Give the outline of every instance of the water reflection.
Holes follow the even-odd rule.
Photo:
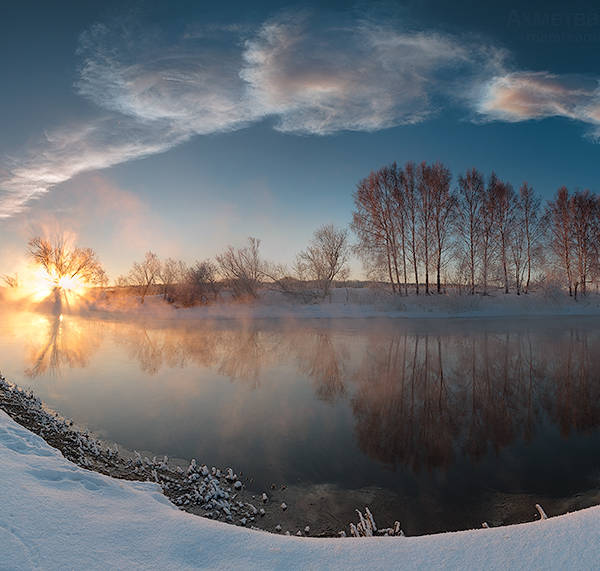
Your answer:
[[[516,440],[531,441],[536,428],[548,419],[559,426],[563,435],[599,427],[600,420],[600,380],[596,356],[600,347],[597,333],[571,330],[547,334],[525,330],[514,333],[491,333],[485,330],[478,335],[392,335],[383,346],[377,337],[371,339],[367,358],[356,376],[358,385],[352,404],[356,420],[357,437],[363,451],[383,462],[408,464],[415,469],[449,466],[457,452],[467,454],[473,459],[481,458],[492,447],[495,452]]]
[[[372,457],[389,464],[402,463],[417,469],[423,463],[429,467],[448,464],[453,458],[453,441],[459,433],[464,414],[456,396],[460,386],[447,387],[455,380],[449,371],[445,370],[442,337],[398,335],[394,334],[382,344],[376,337],[370,339],[366,357],[356,375],[359,386],[351,402],[356,421],[356,433],[360,447]]]
[[[85,368],[89,363],[90,359],[101,343],[101,337],[96,327],[92,324],[84,324],[79,321],[69,319],[65,319],[63,315],[44,316],[40,315],[29,321],[30,329],[27,338],[28,360],[30,365],[24,372],[31,379],[47,373],[55,375],[64,367],[75,368]],[[27,321],[20,323],[21,330]]]
[[[344,364],[349,356],[347,346],[335,343],[331,332],[320,330],[315,331],[307,330],[293,336],[294,340],[285,348],[296,356],[299,370],[309,378],[312,382],[315,394],[319,399],[328,402],[332,402],[346,394],[346,389],[344,377]]]
[[[351,331],[314,323],[288,325],[193,323],[180,326],[136,323],[103,323],[67,316],[60,318],[39,318],[29,335],[27,376],[36,377],[68,367],[86,367],[106,336],[110,336],[147,375],[158,375],[166,368],[203,367],[254,390],[260,390],[262,377],[280,363],[295,367],[297,375],[309,379],[316,398],[330,404],[347,401],[353,414],[356,443],[373,460],[392,466],[403,465],[414,471],[448,467],[462,454],[476,461],[517,441],[530,442],[538,428],[548,421],[558,426],[562,435],[598,428],[600,422],[599,333],[594,327],[553,327],[535,322],[516,328],[511,324],[489,326],[437,325],[413,329],[401,323],[365,327]]]
[[[164,328],[150,328],[142,324],[112,324],[112,335],[127,349],[129,357],[138,363],[142,371],[150,375],[158,375],[163,368],[182,368],[193,365],[215,369],[220,374],[233,380],[242,380],[257,389],[260,385],[261,372],[272,362],[273,356],[277,354],[277,338],[252,328],[228,329],[213,328],[204,324],[199,325]]]

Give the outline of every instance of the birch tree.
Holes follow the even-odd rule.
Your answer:
[[[583,295],[586,295],[588,278],[589,276],[593,259],[593,251],[595,247],[594,222],[596,216],[597,202],[595,197],[591,194],[589,190],[575,192],[569,201],[575,256],[577,267],[578,280],[575,284],[575,295],[579,286]]]
[[[452,229],[451,227],[455,214],[457,202],[456,197],[450,190],[451,176],[449,169],[439,163],[435,163],[432,168],[432,181],[431,204],[433,223],[435,263],[436,269],[436,280],[437,294],[441,293],[441,272],[444,262],[444,256],[448,247],[449,237]]]
[[[419,274],[418,270],[419,254],[419,226],[418,222],[419,202],[417,191],[417,182],[416,169],[414,163],[407,162],[401,175],[401,191],[404,199],[403,204],[404,204],[403,215],[405,215],[408,239],[407,240],[411,255],[415,281],[416,295],[419,295]]]
[[[469,293],[474,296],[476,284],[477,258],[481,235],[481,227],[480,212],[484,185],[483,178],[480,172],[473,168],[458,178],[458,214],[456,227],[463,253],[466,260],[469,279]]]
[[[503,276],[505,294],[509,293],[509,249],[510,233],[513,227],[514,219],[514,190],[510,184],[496,179],[493,187],[491,191],[493,206],[495,210],[494,225],[498,247]]]
[[[550,233],[550,243],[552,250],[560,262],[566,278],[569,292],[569,297],[573,295],[572,243],[571,220],[570,198],[568,189],[563,185],[557,192],[554,199],[548,203],[545,216],[547,220]]]

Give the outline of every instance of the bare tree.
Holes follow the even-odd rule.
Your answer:
[[[572,232],[574,243],[578,275],[578,280],[575,285],[575,295],[577,295],[578,286],[580,286],[582,294],[586,296],[588,277],[590,272],[593,259],[593,252],[596,246],[594,232],[594,224],[596,216],[597,204],[596,198],[588,190],[576,192],[571,198],[569,202],[569,207],[571,212]]]
[[[7,287],[12,288],[18,288],[20,284],[19,278],[17,273],[16,273],[12,275],[5,274],[7,275],[5,275],[1,276],[1,278],[5,283]]]
[[[545,216],[551,235],[551,247],[554,253],[560,261],[564,271],[568,285],[569,295],[573,295],[572,249],[571,210],[569,206],[570,202],[569,190],[564,186],[558,189],[554,200],[548,203]]]
[[[431,188],[431,205],[433,221],[433,228],[435,240],[434,246],[436,261],[436,276],[437,294],[441,293],[441,270],[443,266],[443,258],[448,246],[448,237],[450,233],[452,220],[455,215],[456,203],[456,197],[450,190],[451,175],[449,169],[439,163],[435,163],[431,170],[432,187]]]
[[[143,304],[150,287],[157,283],[160,275],[161,266],[159,258],[155,253],[149,251],[145,253],[145,259],[141,262],[135,262],[129,273],[129,280],[130,284],[138,287],[141,295],[141,303]]]
[[[69,294],[74,292],[79,293],[81,288],[107,284],[106,274],[94,251],[89,248],[72,247],[64,237],[58,237],[52,242],[43,238],[37,237],[30,240],[28,244],[28,253],[35,263],[43,269],[48,280],[52,285],[55,303],[59,308],[63,301],[69,302]]]
[[[261,259],[259,251],[260,247],[260,240],[252,237],[248,237],[248,247],[235,249],[230,245],[225,252],[215,258],[223,277],[230,282],[236,296],[248,295],[255,298],[257,297],[259,288],[264,271],[264,261]]]
[[[180,271],[180,262],[172,258],[168,258],[161,263],[160,262],[158,277],[162,285],[163,293],[163,299],[167,301],[171,290],[178,280],[182,279],[183,277]]]
[[[517,295],[520,295],[523,288],[523,283],[527,266],[527,258],[528,248],[527,231],[525,221],[525,212],[519,197],[515,196],[513,199],[515,203],[513,211],[514,214],[512,226],[510,233],[510,239],[508,243],[508,248],[512,262],[515,281],[515,287]]]
[[[127,287],[130,285],[130,279],[128,275],[119,275],[115,280],[115,286],[122,288]]]
[[[480,241],[481,263],[482,291],[483,295],[487,295],[488,291],[489,275],[495,248],[494,236],[496,209],[493,189],[495,188],[497,181],[497,176],[493,171],[489,178],[487,187],[483,190],[481,205],[479,210],[480,224]]]
[[[393,195],[395,199],[394,208],[393,212],[399,234],[400,245],[400,249],[402,257],[402,266],[404,290],[404,294],[408,295],[407,259],[407,226],[406,221],[407,203],[406,198],[403,192],[403,173],[401,169],[397,169],[395,173],[393,189]]]
[[[191,267],[187,271],[186,280],[189,287],[188,290],[187,304],[192,305],[198,301],[204,304],[208,303],[211,296],[215,301],[219,293],[219,283],[217,277],[218,267],[210,260],[198,261]]]
[[[406,289],[406,261],[404,249],[404,221],[402,217],[397,215],[401,212],[399,185],[400,175],[395,163],[370,174],[357,185],[357,190],[354,195],[355,205],[352,227],[359,239],[358,251],[362,254],[365,265],[373,266],[374,261],[384,261],[393,293],[400,289],[399,255],[403,255],[404,281]]]
[[[514,191],[511,185],[496,178],[495,183],[491,189],[491,196],[495,210],[494,223],[494,227],[499,250],[500,260],[502,267],[504,282],[504,294],[509,293],[508,250],[510,238],[510,233],[514,224],[514,210],[515,204]]]
[[[477,266],[477,254],[481,236],[481,228],[480,211],[484,185],[483,178],[480,172],[473,168],[458,178],[458,206],[457,231],[462,249],[466,259],[469,282],[469,290],[471,295],[475,295],[475,278]]]
[[[431,238],[431,228],[433,221],[432,195],[435,184],[433,168],[424,162],[417,167],[417,178],[418,200],[417,204],[419,240],[423,250],[423,262],[425,274],[425,294],[429,295],[430,244]]]
[[[527,270],[524,288],[524,292],[528,293],[530,285],[531,279],[533,260],[537,245],[543,233],[544,227],[540,212],[541,199],[535,193],[533,188],[525,182],[521,186],[519,191],[518,208],[520,213],[522,226],[525,234],[526,260]]]
[[[402,202],[403,210],[401,216],[405,217],[407,229],[407,241],[411,254],[415,280],[416,294],[419,295],[419,275],[418,270],[419,248],[419,227],[418,223],[419,201],[417,189],[417,182],[416,169],[414,163],[407,162],[401,175],[401,189],[404,201]]]
[[[308,290],[304,282],[293,275],[293,271],[290,271],[286,265],[267,262],[265,260],[264,264],[263,275],[265,279],[265,285],[271,289],[292,297],[305,301],[310,301],[314,300],[314,295]]]
[[[314,232],[313,237],[307,249],[298,254],[296,264],[297,271],[301,278],[305,278],[315,281],[324,296],[329,293],[332,282],[336,279],[346,279],[348,271],[347,266],[349,254],[349,248],[346,230],[336,228],[331,224],[320,227]]]
[[[77,280],[89,285],[100,285],[105,284],[107,280],[105,271],[97,258],[96,253],[90,248],[71,247],[63,237],[58,238],[52,243],[48,240],[37,237],[30,240],[28,246],[28,252],[36,264],[40,265],[58,288],[67,280]]]

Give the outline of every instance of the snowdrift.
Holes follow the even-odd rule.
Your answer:
[[[40,438],[14,422],[6,413],[0,411],[0,564],[3,569],[84,569],[184,569],[207,568],[281,569],[290,568],[315,569],[385,568],[428,569],[594,569],[600,560],[600,506],[528,524],[409,538],[314,539],[282,536],[233,526],[194,516],[178,510],[162,494],[157,484],[122,481],[85,470],[74,465]]]

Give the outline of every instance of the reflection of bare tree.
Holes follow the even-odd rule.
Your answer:
[[[32,365],[24,373],[33,378],[48,372],[55,373],[64,367],[86,367],[91,355],[96,351],[100,344],[100,338],[94,325],[63,315],[50,317],[38,317],[35,327],[29,334],[30,345],[29,350],[29,361]]]
[[[497,451],[519,438],[531,439],[538,424],[548,419],[559,424],[564,435],[572,428],[579,431],[598,427],[600,423],[600,371],[593,357],[600,347],[599,339],[588,334],[579,336],[570,331],[558,336],[537,334],[535,344],[529,330],[501,334],[484,331],[480,333],[439,335],[391,334],[385,335],[373,334],[362,365],[355,375],[359,386],[352,400],[358,444],[369,455],[391,465],[401,463],[417,469],[448,466],[456,452],[480,459],[489,449]]]
[[[262,369],[273,359],[278,337],[276,334],[249,327],[224,329],[206,324],[191,326],[178,326],[149,328],[144,323],[127,324],[118,324],[115,329],[122,344],[128,348],[129,356],[138,362],[143,371],[152,375],[158,374],[163,367],[184,367],[192,364],[216,369],[219,373],[232,379],[249,381],[255,387],[259,386]]]
[[[221,356],[218,372],[232,379],[238,379],[249,381],[254,388],[260,385],[260,372],[270,359],[268,348],[271,344],[269,340],[269,334],[260,332],[254,328],[244,329],[238,330],[230,330],[223,334],[220,339]]]
[[[450,396],[443,364],[441,342],[427,335],[421,336],[392,335],[384,347],[374,338],[365,357],[364,363],[357,375],[359,387],[352,401],[356,422],[359,445],[370,455],[390,464],[403,463],[417,468],[424,462],[427,466],[445,464],[451,460],[453,453],[451,442],[456,430],[454,419],[449,413]]]
[[[157,374],[163,365],[163,346],[159,339],[155,339],[144,327],[134,328],[126,338],[126,344],[129,349],[130,358],[138,360],[141,370],[152,375]]]
[[[117,323],[114,329],[115,334],[120,343],[127,348],[130,358],[138,362],[141,370],[151,375],[157,375],[163,367],[182,368],[191,364],[202,366],[213,366],[216,362],[219,337],[218,333],[205,328],[159,327],[152,328],[143,323],[133,323],[127,324]]]
[[[313,331],[305,330],[294,335],[293,350],[297,356],[300,370],[312,379],[315,392],[319,399],[332,403],[336,398],[343,396],[345,392],[343,377],[343,363],[348,357],[347,351],[343,347],[336,349],[330,331],[322,330]]]
[[[554,392],[547,395],[545,405],[557,419],[562,434],[566,436],[573,430],[577,431],[588,430],[597,426],[600,413],[600,375],[599,362],[597,358],[599,347],[596,342],[590,347],[590,337],[570,329],[565,335],[564,347],[568,352],[568,357],[556,364],[555,377],[562,381],[556,385]]]
[[[343,345],[335,345],[331,331],[303,328],[284,332],[245,324],[240,327],[224,327],[214,324],[176,325],[152,328],[142,322],[126,324],[122,323],[115,324],[114,333],[121,345],[127,347],[130,358],[138,362],[142,371],[155,376],[165,367],[184,367],[192,364],[213,368],[221,374],[234,380],[248,381],[253,387],[258,387],[263,370],[277,360],[285,361],[290,353],[297,356],[300,371],[313,380],[315,392],[323,400],[332,401],[346,393],[343,378],[343,363],[348,355]]]

